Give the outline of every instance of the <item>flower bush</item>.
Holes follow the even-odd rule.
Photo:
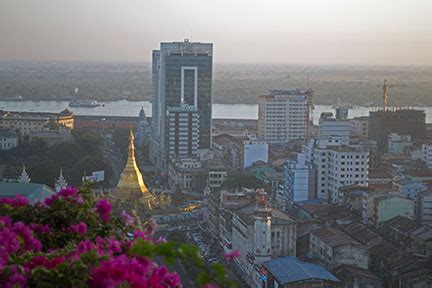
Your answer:
[[[88,187],[77,190],[69,187],[40,203],[30,205],[27,199],[21,196],[0,199],[0,287],[182,287],[181,279],[176,272],[172,272],[165,266],[157,263],[165,263],[168,267],[178,260],[189,263],[199,268],[201,272],[195,282],[202,287],[235,287],[235,283],[225,277],[223,266],[218,263],[209,266],[205,265],[196,246],[169,242],[162,238],[153,238],[154,221],[143,222],[124,211],[119,215],[113,215],[113,210],[108,200],[96,197]]]

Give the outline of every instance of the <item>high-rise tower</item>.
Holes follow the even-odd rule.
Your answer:
[[[152,80],[152,114],[152,128],[151,159],[161,171],[166,171],[169,158],[168,143],[168,137],[167,112],[169,108],[178,107],[183,103],[196,108],[200,119],[199,132],[199,150],[210,149],[211,145],[212,86],[212,71],[213,45],[210,43],[203,43],[191,42],[187,39],[183,42],[161,43],[160,50],[153,51]]]

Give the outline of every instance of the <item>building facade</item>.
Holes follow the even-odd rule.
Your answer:
[[[195,157],[198,155],[199,141],[199,115],[195,106],[190,106],[187,104],[182,104],[178,107],[169,107],[167,111],[167,124],[168,142],[167,144],[168,154],[170,158],[180,158]]]
[[[284,169],[284,173],[283,194],[286,198],[287,205],[291,202],[298,202],[307,200],[315,198],[315,175],[314,170],[311,163],[306,162],[306,158],[304,154],[301,153],[297,154],[297,159],[293,160],[288,160],[285,164]]]
[[[13,130],[5,128],[0,128],[0,150],[8,150],[18,146],[18,135]]]
[[[7,128],[11,129],[17,132],[21,136],[29,136],[32,132],[41,130],[50,122],[54,122],[58,124],[66,127],[70,129],[74,129],[74,117],[72,112],[66,109],[58,113],[48,113],[26,112],[14,112],[0,111],[0,127]]]
[[[161,43],[160,50],[153,51],[152,78],[152,128],[151,159],[159,169],[167,171],[169,159],[168,153],[167,124],[167,112],[169,107],[179,107],[182,103],[197,108],[200,123],[199,128],[199,149],[210,149],[211,145],[211,131],[212,124],[211,120],[212,110],[212,69],[213,45],[209,43],[201,43],[191,42],[187,39],[183,42]]]
[[[263,95],[258,97],[258,131],[259,137],[269,143],[282,143],[300,139],[306,140],[309,136],[312,119],[312,110],[313,90],[309,89],[305,90],[297,89],[291,90],[271,90],[269,95]]]

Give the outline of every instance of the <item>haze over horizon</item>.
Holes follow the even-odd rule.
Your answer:
[[[289,64],[322,65],[432,65],[432,18],[427,16],[427,12],[432,10],[432,1],[422,0],[410,1],[336,0],[322,1],[318,0],[292,1],[275,0],[265,1],[249,0],[221,1],[193,0],[183,1],[167,0],[129,1],[113,0],[38,0],[1,0],[0,5],[0,60],[63,61],[103,61],[150,62],[151,50],[158,49],[160,42],[182,41],[185,37],[194,41],[214,43],[214,63]]]

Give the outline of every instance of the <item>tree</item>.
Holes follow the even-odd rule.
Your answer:
[[[258,179],[254,176],[250,174],[238,172],[233,172],[229,174],[227,179],[223,182],[222,187],[227,188],[234,189],[238,189],[245,188],[254,189],[263,188],[264,184],[262,180]]]

